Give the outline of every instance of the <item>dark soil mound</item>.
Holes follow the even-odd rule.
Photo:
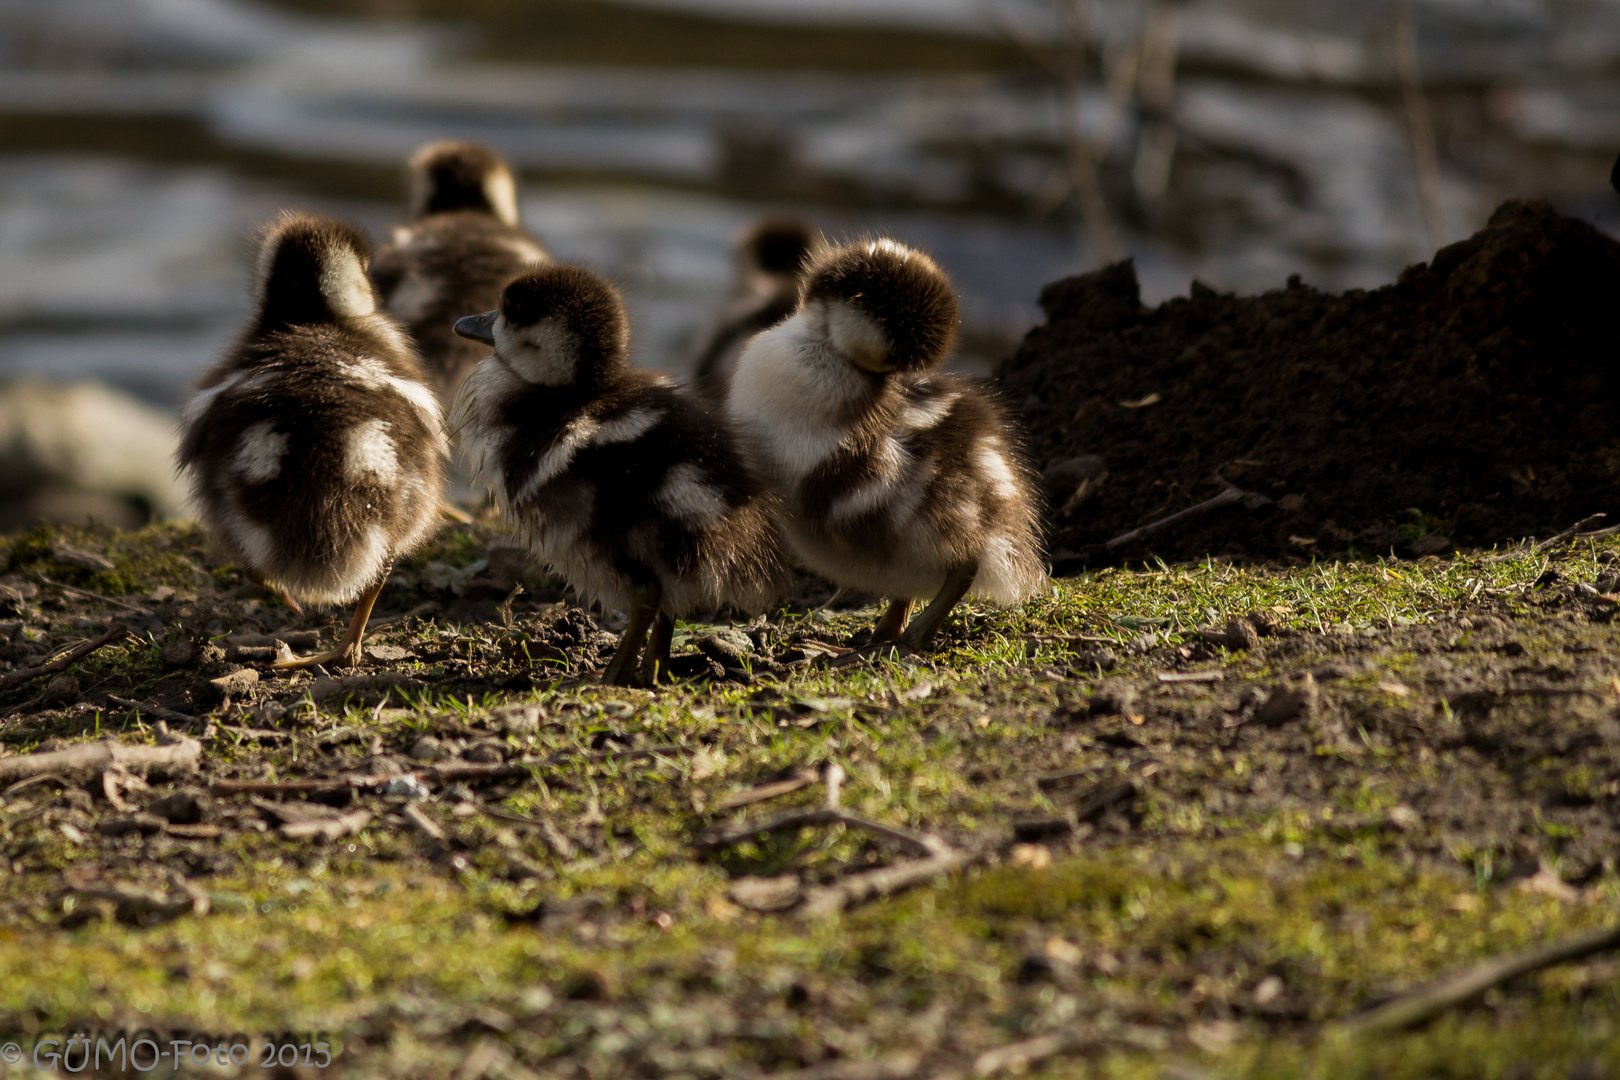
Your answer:
[[[1048,317],[1003,365],[1000,378],[1013,401],[1023,401],[1036,461],[1046,472],[1052,505],[1048,540],[1059,568],[1157,556],[1175,561],[1201,557],[1274,558],[1356,550],[1416,554],[1555,532],[1596,511],[1620,523],[1620,244],[1539,202],[1508,202],[1483,230],[1376,291],[1326,295],[1291,279],[1285,289],[1254,297],[1225,296],[1195,282],[1190,296],[1145,309],[1130,262],[1048,285],[1040,299]],[[1224,483],[1264,496],[1202,512],[1134,541],[1107,547],[1105,541],[1222,493]]]

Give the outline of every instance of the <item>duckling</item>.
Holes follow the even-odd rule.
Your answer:
[[[628,365],[628,322],[621,296],[606,281],[581,268],[550,264],[507,284],[496,310],[459,320],[455,332],[495,348],[464,380],[451,420],[472,469],[539,560],[572,586],[584,602],[627,611],[631,617],[602,679],[614,685],[656,681],[668,665],[674,616],[727,605],[758,613],[786,588],[786,570],[770,506],[725,423],[662,376]]]
[[[426,144],[413,155],[407,167],[410,223],[395,229],[392,243],[379,249],[371,273],[382,303],[414,336],[433,387],[447,405],[465,375],[486,353],[451,332],[455,319],[468,312],[486,310],[496,303],[503,285],[527,269],[550,260],[547,252],[520,226],[513,175],[499,155],[489,148],[474,143],[449,141]]]
[[[692,378],[693,389],[713,404],[722,405],[737,356],[753,335],[779,323],[797,310],[802,270],[822,245],[818,233],[807,223],[796,218],[778,217],[759,220],[741,237],[736,248],[737,279],[731,299],[696,353]]]
[[[429,538],[438,522],[447,453],[440,403],[423,380],[416,354],[396,323],[380,311],[366,272],[371,244],[355,226],[332,220],[288,214],[266,232],[259,256],[254,311],[240,339],[206,372],[182,406],[179,463],[187,477],[195,509],[218,542],[250,575],[295,603],[356,603],[345,639],[329,652],[275,664],[280,668],[356,664],[369,615],[393,564]]]
[[[946,276],[928,256],[890,240],[870,240],[836,248],[816,259],[807,272],[802,301],[792,317],[754,338],[738,359],[727,402],[729,413],[781,499],[783,531],[805,565],[836,583],[893,599],[874,630],[873,642],[897,639],[913,650],[928,645],[956,603],[968,592],[1006,606],[1033,596],[1045,580],[1038,526],[1037,480],[1025,460],[1021,432],[995,397],[978,380],[930,371],[945,356],[954,338],[959,306]],[[914,600],[934,597],[909,628],[905,624]]]

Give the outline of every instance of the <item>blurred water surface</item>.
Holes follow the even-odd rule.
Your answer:
[[[1030,0],[676,0],[614,5],[596,0],[291,0],[278,6],[219,0],[0,0],[0,372],[102,377],[169,405],[243,317],[252,229],[287,206],[345,215],[382,238],[398,215],[398,163],[423,140],[477,138],[506,153],[522,175],[524,219],[559,257],[598,268],[627,292],[642,364],[676,367],[729,288],[732,238],[757,214],[786,210],[806,215],[836,237],[881,232],[933,250],[964,294],[963,368],[986,369],[1035,321],[1041,284],[1100,262],[1069,197],[1064,136],[1078,125],[1099,151],[1103,190],[1151,301],[1185,291],[1193,278],[1237,291],[1278,287],[1290,272],[1330,289],[1380,284],[1428,252],[1403,101],[1390,59],[1390,4],[1197,0],[1184,6],[1171,122],[1176,143],[1164,194],[1145,198],[1132,179],[1152,114],[1107,89],[1153,8],[1148,2],[1091,3],[1087,35],[1096,52],[1076,105],[1058,93],[1047,54],[1059,34],[1053,6]],[[1604,183],[1620,134],[1620,4],[1606,0],[1432,0],[1412,6],[1440,154],[1439,190],[1449,238],[1467,235],[1505,195],[1543,195],[1609,229],[1620,215]]]

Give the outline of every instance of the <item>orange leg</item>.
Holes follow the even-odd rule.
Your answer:
[[[675,620],[666,612],[660,611],[652,623],[647,644],[642,659],[640,670],[641,681],[648,687],[655,686],[661,678],[668,680],[670,653]]]
[[[638,587],[633,590],[629,622],[622,634],[617,648],[601,679],[605,685],[629,686],[650,627],[658,615],[661,598],[661,585],[655,580],[648,585]]]
[[[910,598],[893,600],[873,629],[871,643],[900,640],[912,606]]]
[[[978,566],[975,562],[961,565],[950,571],[941,590],[927,607],[906,630],[901,640],[908,648],[919,651],[929,644],[952,610],[970,588],[977,574]]]
[[[340,667],[357,665],[361,658],[361,645],[374,605],[391,571],[390,567],[381,574],[376,582],[358,600],[346,635],[336,647],[320,654],[277,662],[272,665],[275,669],[299,669],[324,664]]]
[[[288,593],[285,588],[271,581],[259,572],[249,568],[246,575],[256,584],[263,588],[288,607],[295,617],[303,617],[303,611],[301,607]]]

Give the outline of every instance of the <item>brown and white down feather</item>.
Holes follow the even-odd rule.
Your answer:
[[[692,387],[709,403],[722,409],[737,357],[754,335],[777,324],[792,315],[798,307],[802,273],[823,243],[814,228],[800,219],[770,217],[757,222],[739,239],[736,248],[737,274],[732,296],[695,351],[692,367]]]
[[[397,558],[419,546],[437,527],[446,448],[439,402],[423,382],[413,349],[392,320],[377,311],[364,266],[369,246],[360,231],[340,222],[288,216],[269,231],[263,245],[256,313],[241,338],[201,379],[182,406],[179,463],[187,475],[196,511],[226,552],[300,601],[335,604],[355,600]]]
[[[505,284],[525,271],[550,260],[546,251],[519,225],[513,177],[501,158],[488,148],[472,143],[448,142],[426,145],[414,155],[408,169],[411,223],[395,228],[392,243],[379,248],[370,273],[382,305],[405,325],[416,341],[430,383],[447,406],[464,376],[488,351],[455,335],[451,328],[458,317],[494,307]]]
[[[768,499],[740,455],[728,426],[661,375],[627,367],[623,303],[608,285],[581,269],[553,266],[512,283],[494,320],[495,349],[464,380],[451,421],[472,474],[485,485],[538,560],[565,580],[587,604],[628,611],[634,589],[654,581],[662,588],[661,609],[673,616],[728,606],[760,612],[785,589],[786,573]],[[528,288],[548,298],[521,314],[513,294]]]
[[[945,355],[954,329],[956,304],[942,273],[926,257],[891,241],[868,241],[826,254],[810,272],[805,300],[794,317],[753,339],[739,360],[728,398],[729,412],[782,501],[784,532],[809,568],[840,584],[898,599],[928,598],[939,592],[953,567],[978,562],[970,594],[1006,606],[1026,600],[1044,585],[1035,477],[1026,460],[1020,432],[992,391],[977,379],[926,371]]]

